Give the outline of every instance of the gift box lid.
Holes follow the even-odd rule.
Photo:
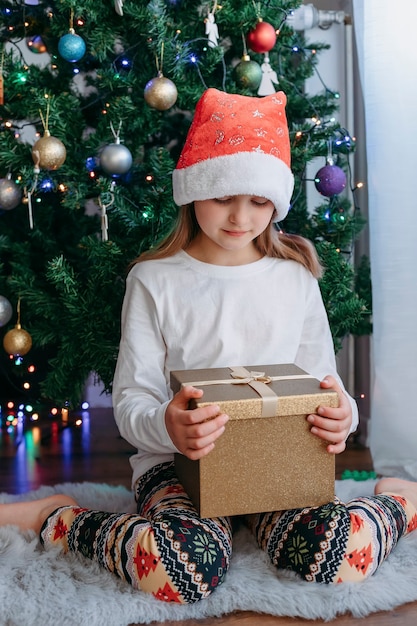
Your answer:
[[[321,389],[318,380],[294,364],[275,364],[271,365],[239,366],[225,368],[217,368],[171,371],[171,387],[175,394],[182,386],[191,385],[204,390],[202,399],[191,401],[190,408],[216,403],[232,419],[249,419],[255,417],[271,417],[275,415],[282,416],[315,412],[319,405],[338,406],[338,394],[333,390]]]

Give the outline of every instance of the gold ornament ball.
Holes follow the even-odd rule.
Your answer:
[[[39,139],[34,145],[32,149],[32,157],[36,167],[51,170],[56,170],[60,168],[65,161],[66,157],[66,149],[63,143],[57,138],[51,136],[49,132],[46,130],[44,136]]]
[[[162,111],[168,110],[170,108],[175,104],[178,94],[175,84],[169,79],[161,75],[159,75],[152,79],[146,84],[144,92],[144,97],[147,104],[152,108]]]
[[[16,325],[15,327],[6,333],[3,339],[3,345],[5,350],[9,355],[18,356],[23,356],[29,352],[32,346],[32,339],[30,334],[26,331],[19,326],[21,325]]]

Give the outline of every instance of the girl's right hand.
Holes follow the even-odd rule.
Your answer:
[[[190,386],[186,386],[181,389],[168,404],[165,415],[166,428],[171,439],[178,450],[191,460],[197,460],[207,455],[215,447],[215,442],[223,433],[229,416],[221,412],[218,405],[210,405],[194,409],[188,409],[190,399],[200,399],[203,395],[203,390]]]

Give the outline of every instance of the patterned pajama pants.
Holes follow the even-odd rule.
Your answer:
[[[59,508],[47,518],[41,531],[41,541],[47,545],[59,545],[65,550],[75,552],[95,561],[136,588],[153,594],[157,599],[181,603],[192,603],[208,596],[224,579],[229,566],[232,549],[232,520],[228,518],[200,519],[190,500],[176,477],[172,462],[153,467],[137,484],[137,514],[123,514],[89,510],[70,506]],[[279,569],[290,569],[309,581],[328,583],[362,580],[371,575],[389,554],[401,536],[417,528],[417,512],[403,497],[386,494],[377,496],[358,498],[345,505],[337,500],[319,507],[260,514],[249,516],[244,520],[254,535],[261,549],[267,552],[272,563]]]

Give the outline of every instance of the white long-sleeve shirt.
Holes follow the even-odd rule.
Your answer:
[[[131,459],[133,472],[132,485],[150,466],[173,459],[173,454],[178,451],[169,437],[165,423],[165,409],[173,396],[170,386],[170,372],[174,370],[286,363],[294,363],[320,380],[329,373],[343,385],[337,373],[331,333],[317,280],[298,262],[267,257],[246,265],[220,266],[200,262],[183,251],[166,259],[144,261],[135,265],[128,275],[122,314],[122,330],[119,354],[113,384],[113,403],[115,419],[122,436],[139,450]],[[358,412],[355,401],[348,395],[352,407],[353,419],[351,433],[357,428]]]

